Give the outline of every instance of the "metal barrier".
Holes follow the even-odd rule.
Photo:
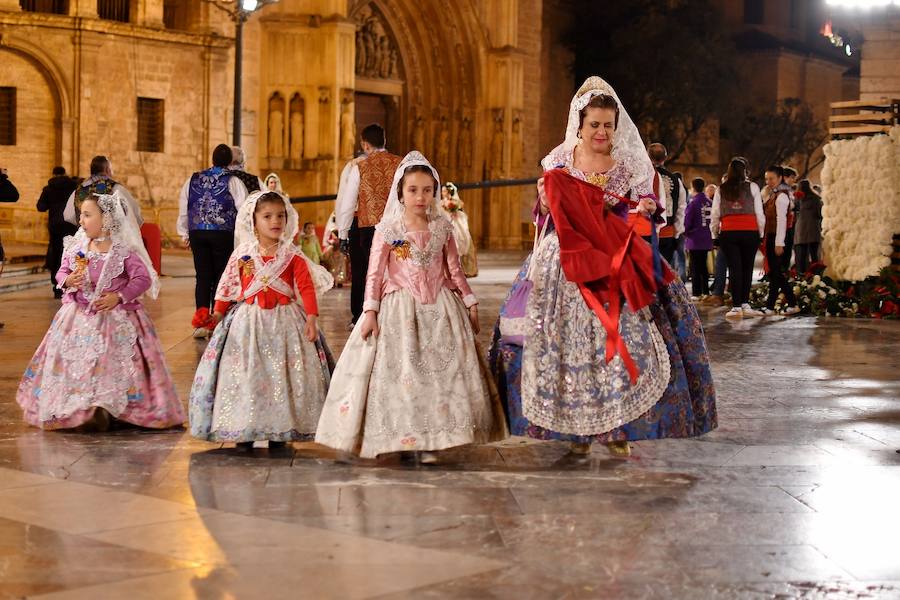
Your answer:
[[[536,184],[538,178],[534,178],[495,180],[488,180],[476,182],[462,183],[454,183],[459,190],[486,189],[504,187],[509,187],[531,185]],[[337,198],[337,194],[323,194],[321,195],[302,196],[290,197],[291,204],[308,203],[333,200]]]

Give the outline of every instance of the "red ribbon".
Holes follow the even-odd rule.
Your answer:
[[[598,273],[594,270],[579,271],[574,279],[567,273],[569,280],[576,283],[586,303],[602,324],[607,334],[605,356],[607,364],[619,353],[633,385],[637,382],[639,371],[619,331],[619,321],[623,308],[622,295],[632,294],[628,301],[638,300],[632,310],[637,310],[645,303],[648,293],[655,294],[656,289],[652,278],[642,280],[636,270],[652,269],[652,259],[648,249],[637,249],[633,257],[628,253],[636,236],[634,227],[636,220],[629,224],[610,216],[611,222],[606,215],[599,216],[587,205],[567,203],[565,208],[559,203],[560,198],[554,193],[559,185],[587,185],[559,171],[551,171],[545,174],[551,211],[558,230],[562,229],[580,237],[581,242],[575,242],[575,247],[588,242],[587,250],[593,249],[612,254],[608,272],[595,283],[586,280],[591,279]],[[633,206],[638,203],[598,188],[591,188],[603,196],[610,196]],[[628,281],[623,281],[623,267],[628,261]],[[608,309],[604,308],[603,301],[604,294],[608,303]],[[592,290],[589,284],[601,286]],[[639,297],[645,298],[644,302],[639,302]]]
[[[609,278],[609,312],[607,313],[599,299],[591,292],[585,283],[579,283],[578,286],[586,303],[594,312],[607,332],[605,359],[607,363],[611,362],[617,352],[621,357],[630,377],[631,383],[635,384],[639,374],[637,367],[629,352],[625,343],[620,334],[618,325],[621,312],[620,271],[628,248],[634,237],[634,228],[633,223],[629,228],[625,243],[613,257]]]

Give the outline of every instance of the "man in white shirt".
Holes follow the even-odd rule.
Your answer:
[[[390,193],[394,175],[401,161],[400,157],[385,151],[385,131],[379,124],[371,124],[364,128],[360,135],[364,157],[355,159],[346,165],[342,173],[335,206],[336,223],[342,249],[349,253],[351,265],[351,299],[352,327],[362,314],[368,260],[376,225],[381,219]]]
[[[234,233],[237,211],[248,195],[246,186],[228,167],[232,161],[232,149],[224,144],[219,144],[213,151],[211,168],[192,174],[182,187],[179,198],[179,213],[176,229],[186,245],[192,250],[196,275],[195,298],[196,311],[192,320],[195,338],[206,337],[216,325],[210,314],[219,280],[226,266],[234,247]]]
[[[796,314],[799,310],[792,287],[786,278],[789,256],[785,249],[788,224],[788,215],[791,209],[791,190],[784,180],[784,170],[782,166],[772,165],[766,169],[765,176],[766,185],[772,190],[769,200],[765,203],[765,214],[766,218],[765,231],[766,256],[768,263],[769,294],[764,314],[773,314],[778,297],[781,292],[785,295],[786,307],[784,313],[789,314]]]
[[[143,224],[143,220],[139,204],[126,187],[112,179],[113,173],[111,163],[107,157],[100,155],[93,157],[90,166],[90,177],[84,180],[69,197],[63,212],[63,217],[66,222],[78,226],[80,217],[80,207],[82,202],[93,195],[118,193],[125,201],[126,212],[134,215],[139,227]]]

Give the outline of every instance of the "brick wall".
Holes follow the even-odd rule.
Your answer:
[[[211,147],[227,140],[225,108],[231,100],[228,40],[206,38],[201,34],[176,33],[96,20],[82,20],[82,31],[76,31],[76,19],[38,14],[0,13],[0,32],[8,36],[10,49],[0,48],[0,85],[19,86],[19,131],[17,147],[0,147],[0,163],[9,164],[11,175],[24,196],[15,209],[16,228],[5,226],[0,215],[0,230],[11,240],[30,241],[38,239],[34,224],[43,218],[33,211],[36,199],[54,164],[62,164],[73,175],[88,176],[90,159],[99,153],[111,158],[115,179],[127,186],[141,203],[147,221],[158,221],[167,235],[174,236],[178,191],[191,172],[208,164]],[[136,151],[137,125],[136,105],[138,96],[164,100],[164,151],[159,153]],[[54,73],[54,77],[44,77],[41,70]]]

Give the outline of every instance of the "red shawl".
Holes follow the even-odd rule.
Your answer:
[[[653,303],[658,286],[654,279],[652,248],[634,232],[634,226],[606,210],[605,192],[600,188],[571,176],[559,168],[544,173],[545,188],[553,221],[559,238],[561,266],[567,280],[578,285],[586,302],[600,320],[607,332],[606,361],[610,362],[617,352],[621,355],[633,382],[637,380],[637,370],[619,333],[618,325],[623,295],[630,311],[637,311]],[[663,282],[670,283],[675,275],[668,269],[664,269]]]

